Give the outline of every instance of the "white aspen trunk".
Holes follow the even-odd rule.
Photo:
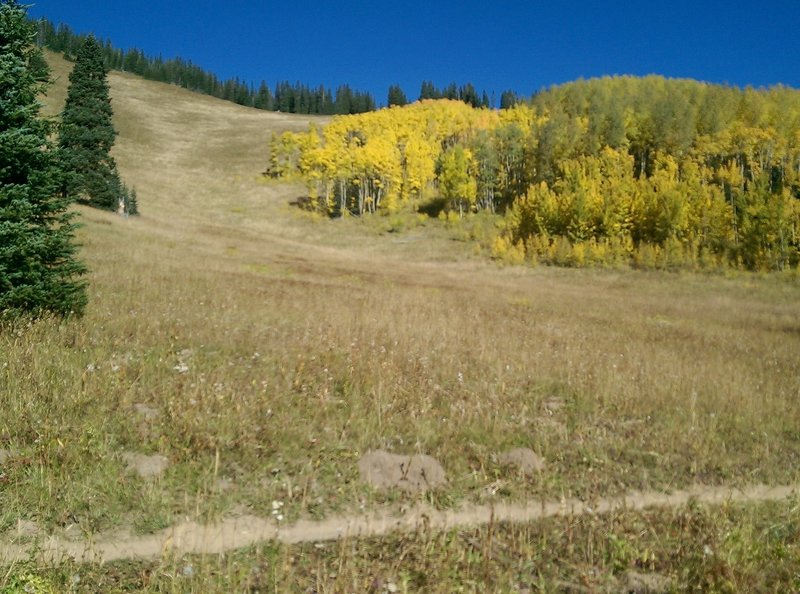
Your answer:
[[[346,210],[347,202],[346,184],[346,180],[340,180],[340,212],[343,217]]]
[[[362,179],[359,185],[358,197],[358,201],[359,215],[363,216],[365,210],[366,186],[365,188],[366,182]]]

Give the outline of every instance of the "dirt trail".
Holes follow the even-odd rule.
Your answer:
[[[68,557],[84,561],[107,562],[126,559],[152,559],[170,555],[193,554],[218,554],[268,541],[278,541],[286,544],[337,540],[341,538],[380,536],[395,532],[410,532],[421,528],[442,529],[475,527],[494,522],[529,522],[551,517],[609,513],[616,510],[640,510],[652,507],[671,508],[681,506],[692,500],[705,504],[719,504],[723,502],[757,502],[780,501],[800,492],[800,485],[784,486],[755,485],[740,490],[727,487],[696,487],[667,494],[655,492],[632,492],[623,496],[599,500],[592,505],[572,498],[558,502],[500,503],[493,505],[469,506],[456,510],[439,511],[426,506],[417,506],[400,514],[385,509],[368,514],[332,517],[321,521],[302,520],[290,525],[278,525],[275,520],[249,515],[226,519],[215,525],[203,525],[189,521],[150,535],[136,536],[122,532],[95,535],[91,540],[76,540],[61,536],[48,536],[26,544],[15,544],[11,538],[0,539],[0,562],[10,562],[28,559],[34,552],[43,561],[53,562]]]

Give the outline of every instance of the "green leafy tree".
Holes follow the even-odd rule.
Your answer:
[[[40,118],[37,97],[45,89],[47,77],[41,66],[40,52],[34,45],[36,26],[28,22],[25,8],[14,0],[0,0],[0,317],[14,317],[24,313],[39,314],[50,312],[63,316],[82,313],[86,303],[85,284],[81,278],[86,269],[75,257],[73,215],[68,212],[69,201],[58,193],[59,171],[49,139],[51,128],[48,122]]]
[[[88,36],[78,52],[75,65],[70,77],[70,84],[62,116],[59,142],[64,178],[63,193],[81,202],[100,209],[132,213],[126,210],[126,196],[129,192],[120,181],[115,161],[110,154],[116,135],[112,120],[113,115],[107,80],[107,74],[101,46],[93,36]]]

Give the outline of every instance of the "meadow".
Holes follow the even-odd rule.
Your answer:
[[[128,217],[80,208],[82,255],[89,267],[89,306],[85,318],[63,322],[47,319],[2,327],[0,339],[0,535],[0,592],[16,592],[36,578],[39,591],[451,592],[621,591],[632,572],[656,572],[670,582],[659,591],[783,591],[800,588],[799,499],[717,505],[689,502],[674,508],[554,517],[527,523],[488,523],[470,528],[426,529],[374,538],[300,543],[265,542],[221,555],[185,556],[171,553],[103,565],[39,558],[43,534],[56,534],[73,541],[155,533],[181,521],[214,522],[228,517],[257,516],[287,526],[299,520],[425,506],[438,511],[509,502],[596,501],[633,492],[668,493],[677,489],[797,485],[800,477],[800,289],[796,272],[768,275],[575,269],[498,265],[441,221],[417,219],[399,228],[380,220],[325,220],[292,206],[304,189],[263,178],[270,134],[306,128],[310,117],[255,111],[115,71],[109,75],[118,139],[114,151],[123,179],[137,190],[142,217]],[[447,485],[421,493],[374,489],[360,480],[357,464],[363,454],[375,449],[433,456],[445,469]],[[520,446],[541,455],[543,470],[526,474],[501,463],[499,453]],[[59,113],[70,64],[48,53],[57,81],[46,101],[49,114]],[[166,470],[149,479],[130,467],[136,456],[157,456]],[[21,543],[27,558],[7,553]]]

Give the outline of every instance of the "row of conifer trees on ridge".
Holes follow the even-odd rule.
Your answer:
[[[168,59],[148,56],[142,50],[135,48],[124,50],[115,47],[108,39],[100,44],[104,61],[109,69],[130,72],[151,80],[173,84],[242,105],[270,111],[289,113],[326,115],[363,113],[375,110],[378,106],[371,93],[355,90],[345,83],[333,91],[321,85],[315,87],[298,82],[281,81],[270,87],[264,80],[257,87],[237,78],[222,80],[212,73],[189,61],[179,57]],[[37,21],[37,41],[40,46],[62,53],[70,60],[75,57],[86,36],[76,33],[66,24],[55,25],[45,18]],[[456,99],[475,107],[491,107],[496,102],[484,91],[480,94],[471,83],[458,86],[453,82],[439,89],[430,81],[422,81],[419,99]],[[405,93],[398,85],[390,85],[387,96],[387,105],[404,105],[410,102]],[[500,108],[506,108],[521,100],[514,91],[504,91],[500,98]]]

